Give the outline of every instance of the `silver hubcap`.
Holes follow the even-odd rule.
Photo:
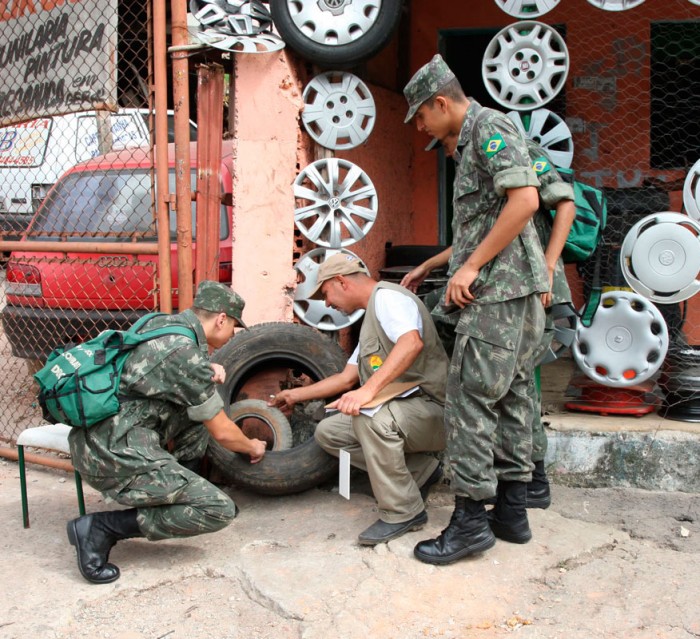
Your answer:
[[[499,104],[517,110],[530,110],[548,103],[558,94],[564,85],[569,69],[569,56],[564,40],[551,26],[535,21],[523,21],[507,27],[500,31],[492,40],[485,51],[482,63],[482,76],[488,92]]]
[[[682,301],[691,297],[700,290],[700,282],[697,278],[700,271],[700,224],[691,218],[677,213],[664,212],[648,216],[636,223],[627,234],[621,247],[620,262],[623,274],[629,285],[638,293],[655,302],[668,304]]]
[[[579,324],[572,350],[576,362],[587,376],[604,385],[615,387],[629,387],[649,379],[660,367],[668,349],[669,338],[665,320],[657,308],[641,296],[626,292],[604,293],[590,328]]]
[[[376,110],[374,100],[367,86],[357,77],[350,73],[327,72],[314,77],[304,90],[303,98],[305,105],[302,114],[302,120],[307,131],[316,142],[329,149],[340,150],[353,148],[364,142],[372,131],[376,117]]]
[[[700,160],[698,160],[690,170],[684,182],[683,195],[683,202],[687,214],[696,221],[700,221]]]
[[[317,161],[304,168],[295,181],[294,190],[297,205],[295,209],[295,222],[297,227],[306,237],[320,246],[337,249],[350,245],[364,238],[376,219],[378,204],[376,189],[367,174],[354,164],[346,160],[331,158]]]
[[[293,307],[296,315],[307,324],[321,330],[336,331],[351,325],[363,316],[364,312],[361,308],[349,315],[326,306],[325,301],[308,299],[316,287],[319,267],[322,262],[329,257],[340,252],[344,254],[353,255],[350,251],[345,250],[339,251],[330,249],[316,248],[305,254],[295,265],[299,280],[296,288]]]
[[[645,0],[588,0],[589,3],[601,9],[608,11],[622,11],[630,9],[642,4]]]
[[[546,151],[548,156],[555,166],[565,168],[570,168],[573,160],[573,141],[571,132],[564,120],[555,113],[547,109],[538,109],[528,114],[522,114],[516,111],[509,112],[508,116],[523,134],[536,142]]]
[[[377,21],[382,0],[288,0],[288,7],[291,18],[298,30],[311,40],[319,44],[333,46],[340,46],[353,42],[368,32]]]
[[[560,0],[496,0],[496,4],[505,12],[510,15],[523,19],[538,17],[548,12],[556,6]]]

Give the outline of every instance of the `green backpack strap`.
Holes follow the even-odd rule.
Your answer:
[[[140,319],[127,331],[120,334],[121,342],[119,345],[120,357],[125,359],[129,352],[141,344],[163,336],[172,335],[180,335],[191,339],[195,344],[199,345],[196,333],[193,329],[179,325],[168,325],[141,332],[136,332],[141,328],[151,319],[158,316],[167,314],[161,313],[152,313]],[[116,388],[119,388],[121,377],[122,368],[120,365],[116,379]],[[133,399],[130,395],[118,393],[118,397],[120,401]],[[146,374],[150,369],[143,373]]]
[[[134,323],[132,325],[126,332],[131,333],[137,333],[150,321],[155,318],[167,315],[166,313],[158,312],[151,312],[143,316]]]
[[[593,279],[591,285],[591,289],[585,306],[580,316],[580,321],[583,326],[587,328],[591,326],[596,312],[599,306],[602,294],[602,289],[600,280],[601,258],[601,244],[604,242],[601,240],[595,250],[595,255]]]
[[[605,196],[599,190],[579,182],[581,186],[581,194],[585,199],[590,207],[596,215],[599,221],[601,231],[606,228],[607,218],[607,206]]]
[[[144,332],[140,332],[147,323],[154,318],[168,315],[164,313],[154,312],[146,315],[135,322],[128,330],[118,334],[121,339],[120,348],[127,350],[135,347],[142,343],[162,336],[175,334],[190,338],[198,344],[197,336],[195,331],[189,327],[173,324],[151,329]]]

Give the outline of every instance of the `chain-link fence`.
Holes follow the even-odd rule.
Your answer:
[[[656,411],[677,421],[700,421],[700,300],[697,296],[700,261],[700,218],[698,214],[700,151],[700,6],[688,0],[676,0],[662,4],[633,0],[590,0],[577,3],[562,1],[552,12],[536,18],[563,33],[568,50],[568,78],[560,93],[545,107],[555,114],[550,121],[530,117],[530,131],[551,146],[557,157],[569,159],[576,179],[603,189],[607,202],[607,220],[598,253],[585,262],[568,266],[576,307],[583,308],[592,290],[601,287],[603,299],[589,328],[580,324],[570,352],[580,371],[571,378],[575,396],[566,404],[569,409],[607,414],[639,415]]]
[[[700,420],[695,402],[700,392],[700,318],[697,294],[699,223],[700,95],[700,6],[690,0],[657,3],[641,0],[531,0],[501,4],[523,10],[508,20],[517,29],[498,38],[501,28],[472,27],[469,16],[453,2],[455,33],[442,32],[443,53],[465,86],[482,103],[510,112],[528,134],[542,143],[555,165],[572,167],[577,179],[602,188],[607,198],[608,222],[597,257],[568,267],[576,307],[582,308],[592,289],[600,286],[607,296],[587,331],[576,340],[587,345],[577,355],[587,376],[578,380],[578,408],[610,413],[656,410],[687,421]],[[42,418],[30,374],[54,346],[92,336],[107,326],[121,327],[156,306],[158,290],[153,210],[154,188],[150,120],[149,3],[84,0],[89,12],[76,11],[77,4],[53,9],[41,29],[31,14],[3,23],[18,28],[10,31],[0,59],[13,84],[0,91],[0,151],[0,230],[5,241],[25,236],[27,249],[15,252],[0,273],[0,379],[0,443],[13,441],[19,432]],[[422,28],[432,30],[431,20],[422,20],[429,3],[413,0],[410,11]],[[314,246],[297,231],[291,259],[295,262]],[[50,252],[48,243],[80,241],[80,250]],[[539,92],[521,97],[533,74],[540,77]],[[103,252],[110,243],[134,245],[116,255]],[[228,216],[222,208],[222,241],[230,233]],[[112,42],[118,57],[99,58]],[[570,317],[562,318],[564,340],[571,332]],[[479,64],[486,52],[495,65]],[[118,112],[95,110],[100,104]],[[504,24],[502,15],[488,25]],[[172,141],[173,117],[167,117]],[[533,20],[552,29],[531,26]]]
[[[700,286],[700,214],[698,210],[700,159],[700,5],[691,0],[656,3],[639,0],[496,0],[482,4],[477,16],[456,8],[450,29],[438,24],[440,50],[466,90],[482,104],[505,111],[526,136],[540,143],[554,165],[573,170],[573,179],[601,189],[607,200],[607,223],[596,255],[566,268],[576,310],[583,310],[592,293],[599,289],[603,296],[590,325],[575,322],[574,314],[559,313],[556,338],[572,347],[561,351],[561,357],[576,359],[567,397],[559,402],[574,410],[611,414],[641,415],[659,410],[663,415],[684,421],[700,421],[700,300],[696,294]],[[434,21],[426,4],[411,10],[421,32],[430,32]],[[445,186],[448,223],[451,193],[451,162],[445,160]],[[542,374],[562,368],[542,366]]]
[[[0,230],[4,241],[22,240],[27,249],[3,253],[3,266],[0,276],[0,380],[0,445],[13,442],[22,429],[42,422],[31,375],[55,346],[82,341],[106,328],[126,327],[145,311],[154,309],[157,299],[157,247],[153,210],[154,185],[149,108],[149,45],[150,17],[146,3],[91,0],[84,3],[42,8],[3,22],[3,63],[7,78],[0,96],[0,118],[6,126],[0,130]],[[69,251],[44,250],[68,241],[80,243]],[[133,249],[108,253],[110,246],[129,244]]]

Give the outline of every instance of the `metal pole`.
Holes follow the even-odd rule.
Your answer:
[[[179,310],[192,306],[193,295],[192,231],[191,210],[191,164],[189,138],[189,81],[188,54],[186,50],[176,50],[188,43],[188,34],[186,24],[187,0],[171,0],[171,12],[172,44],[175,49],[172,53],[173,67],[173,99],[174,103],[176,202],[178,275]]]
[[[197,152],[198,158],[197,190],[196,200],[197,204],[196,233],[197,238],[195,280],[196,284],[206,279],[218,281],[219,275],[219,242],[220,220],[221,146],[223,131],[222,112],[224,75],[222,66],[215,64],[198,66],[198,120],[199,124]]]
[[[152,95],[155,103],[155,154],[156,196],[155,207],[158,237],[158,273],[159,309],[166,313],[172,313],[172,285],[169,216],[170,216],[170,199],[168,179],[167,96],[167,73],[166,10],[165,0],[153,0],[153,72],[154,83]]]
[[[26,462],[34,463],[57,469],[64,470],[68,472],[74,472],[74,468],[70,461],[33,454],[24,452],[24,457]],[[17,450],[15,449],[0,447],[0,457],[12,460],[18,460],[19,455]]]
[[[236,65],[237,56],[233,53],[231,56],[231,71],[229,75],[229,86],[228,90],[229,94],[228,125],[228,130],[229,138],[237,141],[237,119],[235,93],[236,89],[236,81],[237,63]]]
[[[154,242],[131,242],[127,243],[105,242],[70,242],[48,241],[27,242],[21,241],[2,241],[0,245],[0,251],[4,252],[15,251],[29,251],[63,253],[74,252],[85,253],[142,255],[156,255],[159,251],[158,245]]]

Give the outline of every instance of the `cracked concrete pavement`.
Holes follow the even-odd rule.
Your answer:
[[[553,486],[554,505],[546,511],[529,511],[534,540],[523,546],[500,542],[486,554],[441,567],[425,565],[412,558],[414,543],[437,534],[446,526],[453,508],[449,488],[441,485],[428,499],[429,522],[424,529],[375,548],[358,547],[355,536],[378,517],[372,496],[356,492],[348,502],[334,492],[315,490],[289,497],[264,497],[230,488],[242,512],[232,525],[216,534],[152,543],[142,540],[120,541],[110,557],[123,571],[120,580],[100,587],[86,583],[78,572],[74,551],[65,536],[65,522],[78,514],[72,476],[34,465],[27,466],[31,529],[22,529],[17,463],[0,460],[0,502],[4,516],[0,524],[0,595],[4,603],[0,617],[0,639],[39,637],[43,639],[105,638],[110,639],[409,639],[449,639],[506,637],[514,633],[527,639],[582,638],[692,639],[700,636],[700,494],[650,492],[633,489],[581,489]],[[108,509],[96,492],[86,486],[87,510]]]

